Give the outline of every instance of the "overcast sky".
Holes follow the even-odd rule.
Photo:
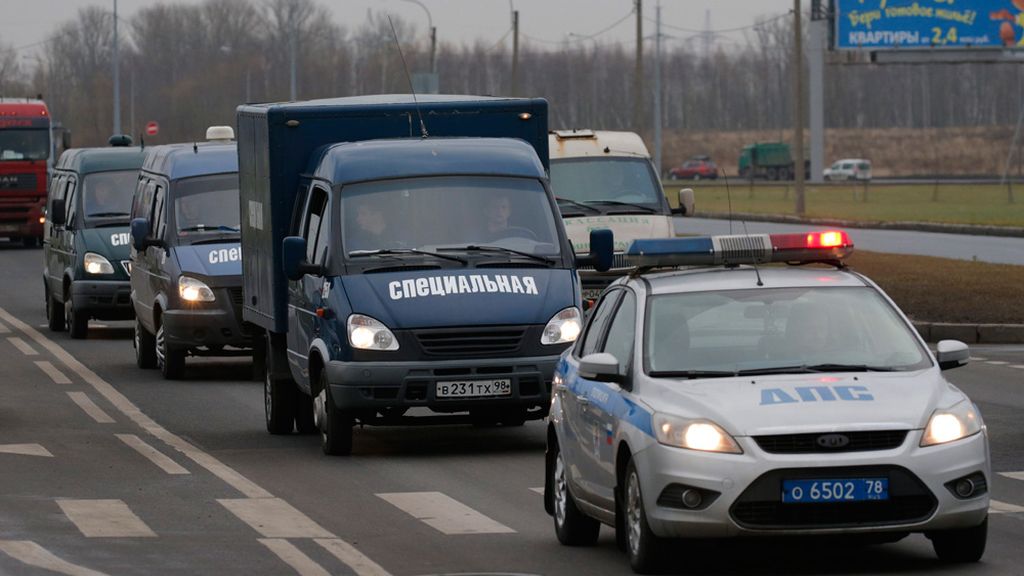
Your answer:
[[[477,39],[494,44],[510,29],[510,3],[519,11],[522,42],[531,42],[537,46],[552,46],[576,35],[591,35],[611,25],[631,11],[633,0],[419,0],[429,11],[441,42],[472,42]],[[670,42],[695,41],[693,30],[703,30],[709,13],[712,29],[721,30],[750,26],[759,17],[780,15],[792,8],[793,0],[662,0],[662,19]],[[112,7],[114,0],[2,0],[7,9],[0,21],[0,43],[20,47],[42,41],[61,23],[73,17],[79,7],[94,4]],[[367,10],[387,11],[410,20],[425,35],[427,12],[408,0],[317,0],[319,4],[329,8],[337,22],[351,28],[357,27],[366,19]],[[629,18],[594,39],[599,43],[631,42],[635,36],[635,19]],[[118,9],[122,18],[128,18],[140,8],[157,3],[157,0],[118,0]],[[644,0],[644,35],[653,35],[656,0]],[[717,38],[725,46],[744,41],[743,31],[722,33]],[[174,0],[174,2],[198,3],[202,0]],[[33,47],[21,51],[30,57]]]

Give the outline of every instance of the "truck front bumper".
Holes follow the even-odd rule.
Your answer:
[[[72,303],[75,310],[82,311],[87,311],[90,317],[102,320],[126,320],[134,318],[134,312],[130,297],[131,289],[129,281],[122,281],[81,280],[72,282]]]

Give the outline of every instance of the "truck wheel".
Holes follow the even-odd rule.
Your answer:
[[[186,350],[173,347],[167,344],[164,326],[161,324],[157,331],[156,340],[156,357],[157,365],[165,379],[170,380],[174,380],[181,379],[184,374]]]
[[[133,345],[135,349],[136,362],[138,367],[142,369],[148,369],[155,368],[157,363],[155,345],[155,337],[143,327],[140,320],[136,318],[133,337]]]
[[[86,338],[88,330],[88,315],[82,311],[75,310],[73,304],[73,299],[71,294],[65,294],[64,311],[65,320],[68,332],[73,339],[82,339]]]
[[[23,246],[27,248],[33,248],[39,245],[40,239],[34,236],[24,236],[21,240]]]
[[[322,418],[319,424],[321,435],[323,453],[327,455],[350,455],[352,449],[354,420],[351,414],[338,409],[334,405],[326,375],[326,371],[321,371],[320,380],[320,391],[317,402],[321,402]]]
[[[65,330],[66,326],[63,306],[53,298],[48,289],[45,289],[46,310],[46,314],[49,330],[56,332],[61,332]]]
[[[295,426],[296,430],[299,434],[308,435],[316,433],[318,429],[315,421],[313,401],[312,397],[300,390],[296,388],[295,393]]]
[[[599,536],[600,528],[600,522],[583,514],[577,507],[568,486],[567,468],[557,442],[554,447],[555,451],[550,482],[554,492],[554,525],[557,537],[560,543],[569,546],[589,546],[595,544]]]
[[[986,547],[988,517],[982,523],[972,528],[948,530],[934,532],[928,535],[932,542],[933,548],[937,556],[943,561],[953,563],[970,563],[979,561],[983,555]]]
[[[657,569],[661,560],[660,556],[663,545],[662,540],[651,531],[646,517],[638,474],[634,461],[630,460],[626,473],[625,500],[624,504],[627,551],[632,569],[637,573],[649,573]]]
[[[268,432],[275,435],[290,434],[293,429],[293,424],[296,418],[295,402],[298,394],[295,383],[289,378],[280,378],[273,375],[271,363],[268,362],[264,375],[265,417]]]

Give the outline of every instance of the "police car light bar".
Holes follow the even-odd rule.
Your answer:
[[[850,255],[855,247],[845,231],[824,231],[811,233],[738,235],[664,239],[640,239],[632,241],[624,254],[629,265],[640,267],[665,267],[695,265],[723,265],[756,264],[772,262],[837,262]]]

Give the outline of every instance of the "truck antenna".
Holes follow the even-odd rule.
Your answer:
[[[404,54],[401,48],[395,27],[389,13],[387,17],[392,31],[395,42],[403,64],[403,67],[409,83],[411,92],[418,117],[421,130],[421,137],[425,138],[429,137],[419,105],[411,77]]]

